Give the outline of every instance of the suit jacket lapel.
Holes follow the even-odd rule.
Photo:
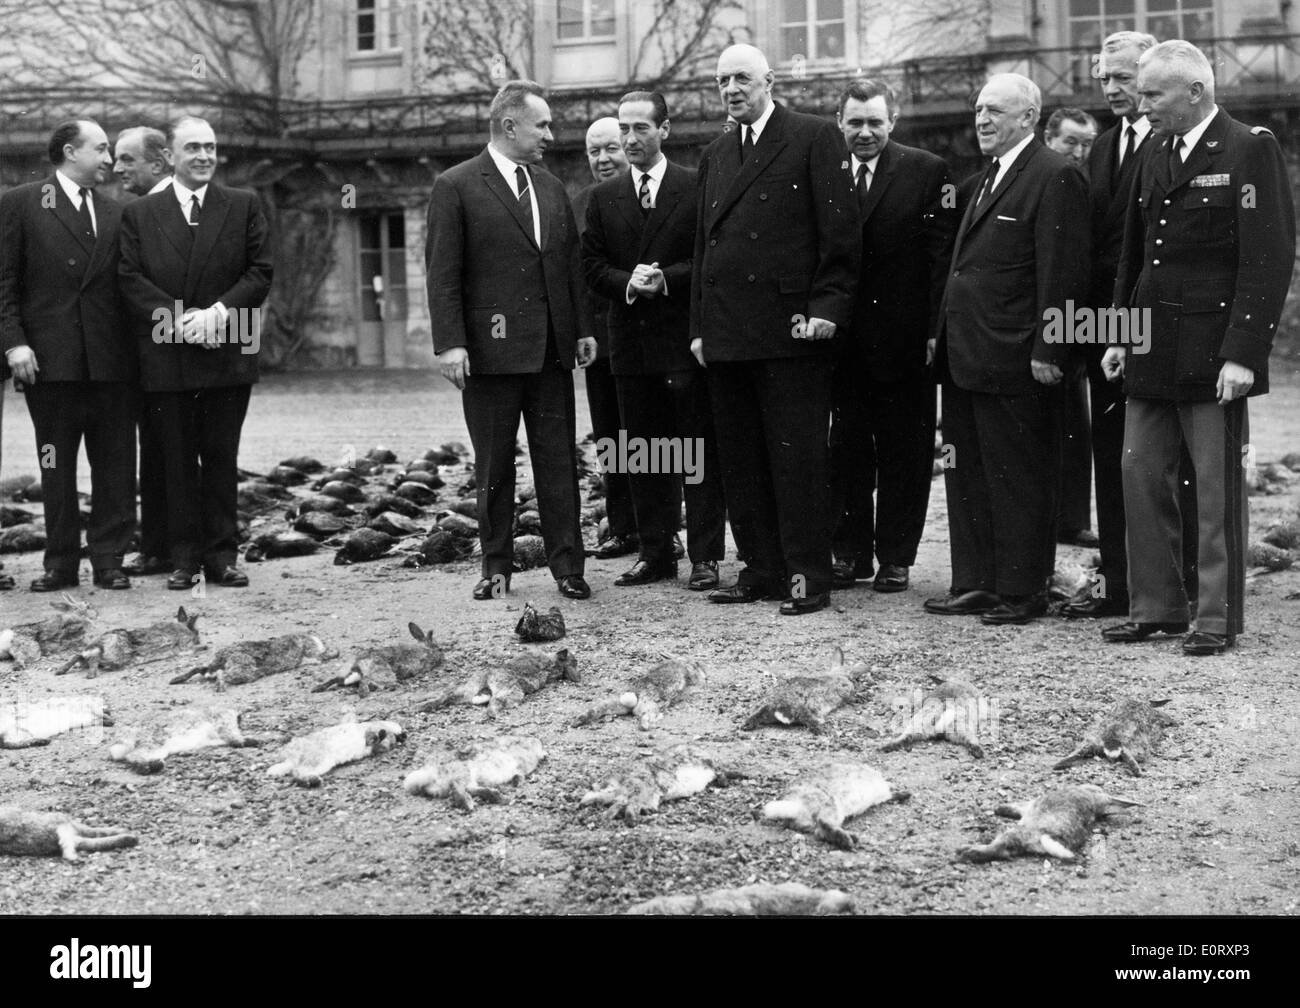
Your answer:
[[[117,204],[104,202],[96,204],[96,240],[86,272],[83,277],[82,286],[84,288],[112,249],[116,247],[118,223],[120,216],[120,208]]]
[[[892,144],[887,143],[880,154],[873,177],[871,185],[866,194],[866,199],[862,212],[862,217],[864,222],[868,220],[891,182],[896,166]]]
[[[194,300],[202,271],[220,233],[229,209],[229,199],[216,183],[209,183],[200,214],[200,222],[197,228],[188,261],[184,286],[186,303]]]
[[[480,156],[480,170],[485,183],[489,189],[503,204],[531,243],[536,247],[533,230],[523,213],[518,199],[499,171],[490,153],[485,149]],[[539,196],[539,213],[542,208],[542,202]]]
[[[78,243],[86,253],[93,253],[94,243],[86,235],[82,227],[81,221],[76,209],[56,177],[51,175],[48,184],[53,186],[55,191],[54,215]]]
[[[1035,138],[1027,146],[1017,158],[982,206],[978,206],[972,213],[967,232],[975,227],[1003,197],[1014,184],[1023,168],[1043,145]],[[978,203],[979,196],[977,192],[974,199]]]
[[[711,216],[710,221],[720,220],[786,145],[783,135],[784,118],[783,107],[777,104],[755,146],[754,152],[748,160],[739,166],[739,170],[732,178],[730,186]],[[732,145],[739,160],[739,145]]]
[[[160,191],[161,198],[153,208],[158,228],[173,248],[180,261],[187,262],[191,251],[191,242],[188,223],[176,198],[174,187]]]
[[[645,261],[646,252],[654,236],[676,209],[677,195],[680,190],[681,177],[675,165],[668,163],[657,193],[654,206],[643,222],[638,250],[638,262]],[[639,202],[634,198],[633,204],[639,216]]]
[[[641,213],[631,179],[632,177],[630,170],[617,187],[615,201],[618,210],[632,235],[643,234],[645,220]]]

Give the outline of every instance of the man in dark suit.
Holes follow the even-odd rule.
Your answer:
[[[149,423],[149,413],[140,395],[141,407],[137,423],[139,442],[139,491],[140,497],[139,554],[122,565],[124,571],[131,576],[165,573],[172,570],[167,540],[166,479],[159,436]],[[128,192],[138,197],[162,191],[172,186],[172,171],[168,159],[167,138],[161,131],[145,126],[137,126],[121,131],[116,142],[113,171]]]
[[[761,51],[745,44],[726,48],[718,62],[717,81],[727,111],[736,126],[705,148],[699,167],[700,210],[693,264],[691,322],[692,352],[707,368],[726,502],[739,554],[746,562],[735,585],[711,592],[709,601],[727,603],[784,597],[780,613],[793,616],[825,608],[832,585],[827,433],[830,409],[834,335],[850,323],[861,251],[861,231],[843,137],[832,122],[788,110],[771,98],[774,75]]]
[[[609,305],[604,297],[589,291],[588,302],[591,308],[597,343],[597,358],[585,369],[584,380],[594,439],[616,437],[621,424],[616,382],[610,368],[606,322]],[[610,115],[594,121],[588,128],[585,139],[588,162],[593,178],[593,185],[580,191],[572,202],[580,239],[585,226],[587,206],[597,185],[626,172],[628,162],[622,148],[618,119]],[[608,533],[591,555],[599,559],[615,558],[637,552],[639,548],[634,510],[628,476],[618,472],[605,472],[602,477]]]
[[[1112,346],[1103,357],[1103,370],[1114,379],[1122,375],[1127,396],[1123,480],[1128,535],[1129,621],[1102,631],[1106,640],[1127,643],[1187,630],[1187,600],[1180,568],[1180,516],[1175,491],[1180,450],[1185,445],[1196,473],[1199,579],[1195,629],[1182,642],[1187,655],[1218,654],[1232,646],[1243,629],[1248,511],[1244,470],[1250,460],[1247,397],[1268,392],[1268,356],[1291,279],[1295,250],[1295,213],[1285,158],[1270,130],[1240,124],[1215,104],[1212,65],[1190,42],[1173,39],[1148,50],[1139,61],[1138,94],[1156,137],[1137,165],[1113,303],[1134,310],[1148,327],[1147,340],[1130,348]]]
[[[899,114],[893,90],[880,81],[862,80],[852,82],[840,99],[839,124],[851,153],[849,166],[861,208],[863,247],[856,303],[849,338],[840,342],[834,385],[834,421],[831,437],[832,498],[835,518],[834,569],[836,587],[851,587],[856,579],[871,577],[873,555],[880,561],[873,588],[880,592],[905,591],[924,527],[932,477],[936,407],[928,341],[937,335],[939,313],[957,222],[955,193],[945,162],[931,153],[902,145],[890,138]]]
[[[212,180],[217,164],[215,133],[205,120],[186,116],[172,125],[168,136],[174,171],[173,185],[128,204],[123,214],[121,281],[141,360],[141,379],[152,429],[158,433],[165,472],[168,540],[172,571],[166,586],[182,591],[205,576],[207,584],[245,588],[249,579],[237,566],[237,459],[242,426],[258,371],[262,307],[271,286],[272,266],[266,223],[256,192],[225,187]]]
[[[1098,538],[1091,528],[1092,455],[1086,358],[1089,351],[1098,351],[1095,346],[1072,346],[1065,363],[1062,385],[1064,407],[1063,426],[1063,450],[1056,534],[1058,543],[1092,548],[1098,546]],[[1093,117],[1081,109],[1067,107],[1054,110],[1044,127],[1043,140],[1048,149],[1063,155],[1088,175],[1087,160],[1097,135],[1097,124]]]
[[[526,426],[548,564],[562,596],[587,599],[575,458],[574,361],[584,368],[595,358],[596,346],[582,282],[576,223],[562,183],[539,165],[552,139],[550,113],[542,87],[531,81],[509,81],[499,90],[490,107],[490,141],[483,153],[438,175],[429,206],[426,256],[429,302],[440,369],[463,393],[464,415],[474,449],[483,576],[472,592],[477,601],[505,595],[512,571],[516,435],[521,415]]]
[[[583,241],[584,266],[590,288],[607,303],[611,369],[616,377],[625,443],[669,443],[679,446],[678,462],[691,464],[692,472],[631,469],[629,477],[640,538],[639,561],[614,582],[620,586],[639,585],[677,576],[677,563],[673,548],[685,489],[687,544],[692,566],[688,587],[696,591],[718,587],[718,562],[724,556],[724,505],[705,373],[690,353],[690,287],[697,212],[697,173],[669,162],[660,149],[670,130],[666,101],[658,92],[628,93],[621,99],[617,116],[630,170],[597,186],[590,199]]]
[[[108,140],[102,129],[90,120],[60,123],[51,137],[48,153],[56,171],[48,178],[16,187],[0,196],[0,346],[17,385],[24,389],[36,436],[47,537],[43,575],[31,583],[32,591],[54,591],[79,584],[80,524],[76,471],[79,447],[84,437],[92,478],[92,513],[86,536],[95,585],[113,590],[131,587],[120,567],[135,527],[135,354],[120,311],[117,276],[120,205],[93,192],[111,167]]]
[[[945,475],[951,540],[952,578],[949,596],[926,601],[925,610],[938,614],[981,614],[986,624],[1025,623],[1046,612],[1046,586],[1052,572],[1061,449],[1061,377],[1068,344],[1049,340],[1049,319],[1086,293],[1088,255],[1086,186],[1082,174],[1062,156],[1046,149],[1033,135],[1042,101],[1038,87],[1018,73],[992,76],[977,98],[975,124],[980,150],[994,158],[987,170],[964,183],[966,209],[958,233],[946,289],[937,359],[943,388],[943,433],[950,448]]]

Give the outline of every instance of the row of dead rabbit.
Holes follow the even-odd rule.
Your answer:
[[[243,731],[237,709],[196,705],[170,713],[144,730],[128,732],[110,748],[110,756],[142,773],[161,772],[169,755],[210,748],[285,743],[267,774],[315,787],[332,768],[389,751],[407,737],[400,723],[387,719],[333,725],[299,738]],[[0,655],[22,665],[39,657],[74,652],[58,672],[84,667],[89,674],[186,654],[201,648],[195,617],[181,608],[175,618],[137,630],[115,629],[89,640],[93,610],[65,595],[53,617],[0,634]],[[1097,822],[1135,803],[1086,784],[1056,788],[1032,801],[999,807],[996,814],[1020,820],[986,844],[964,847],[960,859],[982,861],[1037,854],[1073,861]],[[798,777],[784,796],[763,806],[760,816],[847,850],[858,843],[843,823],[879,804],[910,798],[866,763],[840,761]],[[679,800],[745,776],[706,748],[679,743],[624,769],[582,796],[579,806],[606,806],[610,815],[633,823],[665,802]],[[540,740],[530,737],[507,735],[454,752],[443,752],[404,778],[408,793],[447,798],[467,812],[479,801],[500,802],[504,785],[521,783],[546,756]],[[489,718],[557,680],[581,682],[575,657],[566,648],[551,656],[523,651],[413,705],[422,714],[462,703],[485,705]],[[801,725],[821,734],[832,712],[859,696],[867,667],[847,667],[837,647],[827,674],[783,679],[740,728]],[[878,747],[888,752],[934,738],[954,742],[982,758],[980,727],[989,723],[989,701],[968,683],[944,681],[916,697],[898,735]],[[171,680],[211,679],[218,691],[339,655],[314,634],[293,634],[234,644]],[[1156,702],[1127,699],[1116,703],[1089,728],[1080,747],[1055,765],[1060,770],[1097,755],[1121,763],[1136,776],[1171,721]],[[698,664],[667,657],[574,720],[575,727],[629,715],[646,731],[705,680]],[[354,688],[361,695],[415,681],[443,667],[444,653],[431,634],[412,623],[407,627],[415,642],[381,646],[358,653],[346,671],[322,681],[315,689]],[[0,809],[0,852],[62,854],[134,844],[134,838],[81,827],[63,815]],[[40,745],[64,731],[112,722],[100,698],[68,696],[0,709],[0,748]],[[554,640],[564,635],[563,617],[555,607],[543,615],[528,604],[515,629],[524,640]]]

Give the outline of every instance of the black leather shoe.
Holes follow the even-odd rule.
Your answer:
[[[1062,608],[1061,613],[1066,618],[1073,619],[1103,617],[1124,617],[1128,616],[1129,601],[1127,597],[1113,598],[1088,596],[1069,602]]]
[[[637,553],[640,547],[639,543],[635,538],[628,536],[610,536],[590,554],[597,559],[610,559]]]
[[[671,580],[677,577],[677,561],[661,562],[654,563],[644,560],[638,560],[630,569],[615,579],[614,584],[621,587],[647,584],[667,579]]]
[[[1045,594],[1039,593],[1013,602],[1005,600],[995,608],[982,615],[981,622],[987,625],[1023,625],[1047,613],[1047,602]]]
[[[509,591],[510,581],[510,576],[506,574],[502,574],[483,578],[475,585],[472,594],[472,599],[479,601],[490,600]]]
[[[207,582],[221,587],[240,588],[249,586],[249,580],[246,574],[233,565],[227,565],[220,568],[208,568],[205,572]]]
[[[1184,639],[1182,647],[1184,654],[1195,656],[1202,656],[1222,653],[1235,644],[1235,635],[1222,635],[1201,631],[1194,631]]]
[[[173,571],[167,579],[166,585],[169,590],[189,590],[196,582],[197,570],[181,568]]]
[[[110,590],[122,590],[131,588],[131,582],[122,569],[104,569],[93,572],[93,584],[100,588]]]
[[[906,566],[891,564],[882,564],[874,579],[873,588],[876,592],[889,593],[899,592],[907,590],[909,586],[909,570]]]
[[[45,571],[42,575],[31,582],[30,588],[31,592],[49,592],[62,590],[68,588],[73,588],[79,586],[79,578],[77,574],[57,571]]]
[[[781,615],[800,615],[818,611],[827,607],[830,600],[829,592],[813,594],[803,598],[797,598],[793,597],[785,599],[781,604],[779,610]]]
[[[1186,633],[1189,624],[1183,622],[1157,623],[1128,622],[1103,629],[1102,638],[1111,642],[1130,643],[1143,641],[1159,633],[1172,635]]]
[[[580,600],[589,598],[591,594],[591,589],[583,577],[579,575],[569,575],[557,579],[557,588],[560,594],[567,598]]]
[[[122,565],[122,571],[131,576],[147,576],[170,572],[173,568],[168,560],[160,556],[148,555],[142,553],[137,555]]]
[[[672,547],[673,560],[680,560],[684,558],[686,551],[679,534],[675,534],[673,538]]]
[[[690,590],[699,591],[715,589],[719,584],[718,561],[702,561],[693,564],[690,577],[687,586]]]
[[[832,560],[832,585],[834,589],[840,590],[853,588],[857,579],[855,571],[856,563],[855,558],[850,557]]]
[[[731,586],[718,588],[711,591],[706,597],[709,602],[720,604],[749,603],[756,602],[775,597],[772,593],[757,585],[737,583]]]
[[[1001,605],[1001,599],[994,593],[981,590],[967,590],[963,591],[953,590],[947,596],[928,599],[923,606],[924,610],[932,614],[945,615],[980,615],[991,611]]]

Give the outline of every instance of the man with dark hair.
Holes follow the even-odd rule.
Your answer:
[[[786,109],[771,97],[774,75],[763,53],[749,45],[732,45],[721,53],[717,68],[718,89],[735,127],[706,147],[699,166],[700,208],[693,262],[691,322],[692,352],[707,369],[727,507],[740,556],[747,562],[734,585],[711,592],[711,603],[746,603],[782,597],[782,615],[810,614],[827,606],[832,585],[831,520],[827,442],[835,334],[850,324],[861,249],[861,231],[843,137],[830,121]]]
[[[616,377],[625,443],[676,443],[682,446],[680,460],[692,459],[694,472],[631,472],[630,482],[640,540],[639,560],[614,582],[619,586],[639,585],[677,576],[673,542],[680,520],[683,489],[686,497],[687,545],[692,567],[688,588],[699,591],[718,587],[718,562],[724,555],[724,507],[705,374],[690,353],[690,283],[697,211],[696,172],[669,162],[660,150],[671,129],[664,98],[656,92],[633,91],[621,98],[618,113],[622,142],[631,170],[597,186],[590,200],[583,240],[583,259],[589,287],[607,302],[611,369]]]
[[[1056,537],[1059,543],[1089,547],[1098,546],[1098,539],[1091,529],[1092,452],[1090,430],[1087,371],[1087,356],[1093,347],[1072,346],[1063,367],[1065,374],[1062,382],[1064,399],[1062,464]],[[1066,107],[1053,111],[1044,129],[1044,141],[1047,148],[1061,154],[1087,174],[1087,159],[1097,134],[1097,124],[1093,117],[1081,109]]]
[[[584,378],[594,438],[598,443],[602,438],[616,437],[621,424],[616,382],[610,370],[606,317],[609,305],[607,300],[594,292],[589,292],[588,302],[592,311],[594,331],[597,336],[597,357],[585,370]],[[573,200],[575,220],[581,237],[586,221],[586,210],[597,184],[626,172],[628,163],[622,147],[617,117],[605,116],[590,124],[585,137],[588,162],[594,184],[582,189]],[[607,534],[591,555],[599,559],[610,559],[635,552],[640,548],[628,476],[620,472],[604,472],[602,482],[606,511]]]
[[[132,576],[165,573],[172,570],[167,539],[166,479],[159,436],[149,423],[149,413],[142,394],[138,421],[140,517],[139,526],[139,553],[123,565],[124,571]],[[171,185],[172,175],[165,133],[146,126],[136,126],[124,130],[118,135],[113,170],[127,191],[136,196],[143,196],[162,191]]]
[[[240,435],[258,370],[262,308],[271,287],[272,267],[266,222],[256,192],[225,187],[212,180],[218,163],[215,133],[205,120],[186,116],[172,125],[168,139],[174,173],[172,184],[130,203],[123,213],[121,284],[141,358],[141,377],[151,426],[159,438],[166,483],[167,535],[172,571],[167,587],[185,591],[204,574],[208,583],[230,588],[248,586],[248,576],[238,568],[237,465]]]
[[[442,374],[462,391],[466,422],[474,449],[483,576],[471,593],[477,601],[505,596],[512,572],[516,436],[521,416],[526,426],[548,564],[562,596],[587,599],[591,591],[585,579],[575,454],[574,362],[584,368],[595,358],[596,342],[583,288],[576,224],[562,183],[539,165],[552,139],[550,111],[542,87],[531,81],[507,81],[490,106],[490,140],[483,153],[438,175],[429,202],[426,265],[434,344]]]
[[[929,367],[957,221],[955,194],[945,162],[934,154],[897,143],[890,137],[899,116],[893,91],[880,81],[855,80],[841,96],[838,121],[850,151],[849,169],[857,194],[862,222],[863,250],[850,338],[841,342],[835,369],[831,463],[836,587],[852,587],[856,579],[871,577],[873,555],[880,561],[873,588],[880,592],[905,591],[924,527],[931,483],[937,395]]]
[[[80,524],[76,471],[79,447],[84,438],[94,492],[87,541],[95,585],[109,589],[127,589],[131,583],[120,567],[135,527],[135,354],[119,309],[117,272],[120,205],[94,193],[112,165],[107,137],[95,122],[83,119],[64,122],[55,129],[49,147],[53,176],[10,189],[0,197],[0,343],[16,384],[24,391],[36,436],[47,537],[43,575],[31,583],[33,592],[55,591],[79,584]]]
[[[1071,107],[1056,109],[1048,119],[1044,129],[1044,142],[1048,148],[1066,157],[1082,169],[1086,168],[1087,161],[1098,131],[1096,120],[1086,111]]]
[[[1291,280],[1295,253],[1295,211],[1285,157],[1268,128],[1244,126],[1216,105],[1212,64],[1194,44],[1172,39],[1147,50],[1138,61],[1137,91],[1156,138],[1137,165],[1112,304],[1150,314],[1144,353],[1118,345],[1108,348],[1101,365],[1112,381],[1122,376],[1127,399],[1122,471],[1128,535],[1129,621],[1103,630],[1105,640],[1129,643],[1187,630],[1188,605],[1180,565],[1181,522],[1175,487],[1182,448],[1189,454],[1196,473],[1199,579],[1194,630],[1183,639],[1185,655],[1216,655],[1233,646],[1243,629],[1248,511],[1245,471],[1250,451],[1247,397],[1268,392],[1269,353]]]
[[[977,98],[974,121],[981,150],[992,159],[987,169],[962,183],[966,210],[957,235],[945,296],[937,360],[942,389],[944,436],[951,448],[945,469],[953,576],[948,596],[925,602],[927,612],[944,615],[980,614],[985,624],[1025,624],[1047,612],[1046,589],[1053,567],[1061,445],[1060,383],[1067,346],[1050,338],[1049,318],[1086,293],[1088,254],[1086,186],[1082,174],[1062,156],[1045,148],[1034,135],[1042,99],[1038,86],[1020,74],[993,74]]]

